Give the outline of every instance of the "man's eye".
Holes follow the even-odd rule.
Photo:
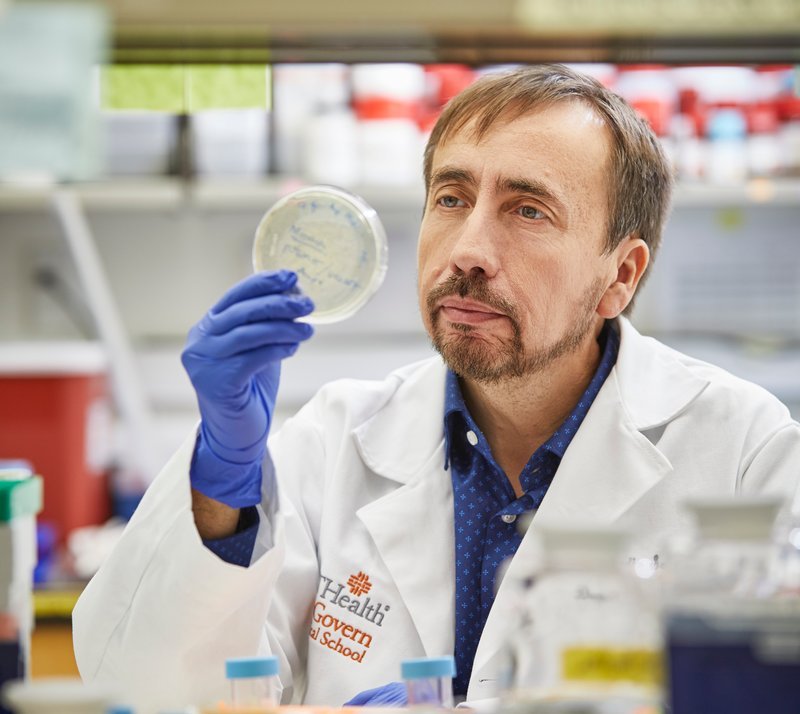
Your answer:
[[[446,208],[451,208],[458,207],[462,202],[455,196],[446,195],[441,197],[437,200],[438,204]]]
[[[526,219],[535,219],[542,218],[544,215],[540,210],[532,206],[523,206],[518,209],[519,215]]]

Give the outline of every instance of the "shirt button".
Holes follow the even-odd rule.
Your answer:
[[[469,443],[473,446],[477,445],[478,441],[478,438],[474,431],[470,430],[465,434]]]
[[[501,519],[504,523],[509,524],[514,523],[517,517],[516,515],[512,514],[502,514]]]

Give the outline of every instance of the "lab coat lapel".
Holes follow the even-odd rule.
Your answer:
[[[664,426],[684,410],[707,387],[707,381],[694,375],[681,362],[676,353],[651,339],[642,336],[624,319],[619,319],[620,347],[616,363],[565,454],[554,479],[534,519],[534,523],[608,524],[617,520],[646,493],[672,470],[672,466],[649,437],[650,432]]]
[[[444,469],[444,440],[443,425],[445,369],[435,360],[431,365],[402,385],[387,406],[354,432],[363,459],[375,473],[399,483],[396,489],[358,510],[357,516],[369,531],[382,558],[394,581],[416,627],[426,655],[435,656],[452,653],[454,640],[452,614],[454,610],[454,551],[452,487],[449,472]]]
[[[469,699],[488,697],[498,678],[496,657],[509,633],[507,619],[513,593],[513,583],[523,576],[536,557],[535,527],[544,524],[610,524],[616,521],[641,498],[672,471],[672,465],[647,436],[648,431],[664,425],[677,416],[704,390],[708,383],[689,372],[671,350],[641,335],[625,319],[618,320],[622,341],[616,365],[598,394],[582,425],[569,445],[551,485],[501,583],[476,653]]]
[[[609,524],[617,519],[645,493],[658,483],[673,468],[665,456],[630,422],[619,398],[617,374],[613,370],[563,457],[555,477],[534,519],[537,523]]]

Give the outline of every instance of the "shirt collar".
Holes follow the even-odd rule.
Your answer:
[[[566,436],[566,425],[570,422],[581,424],[596,396],[615,364],[619,348],[619,336],[610,321],[606,321],[598,338],[601,351],[601,357],[595,372],[587,388],[570,414],[556,431],[541,448],[548,450],[561,460],[571,439],[577,429],[573,430],[570,436]],[[445,457],[445,470],[449,467],[454,430],[463,427],[453,415],[460,414],[468,429],[480,434],[480,430],[475,423],[465,403],[457,375],[449,368],[446,375],[444,413]]]
[[[462,426],[465,421],[467,428],[475,430],[476,426],[472,424],[473,420],[464,401],[457,375],[449,368],[446,373],[445,388],[444,421],[445,455],[445,469],[449,469],[449,464],[455,431]]]

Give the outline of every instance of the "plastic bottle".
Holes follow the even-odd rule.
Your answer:
[[[0,468],[0,690],[11,681],[24,682],[30,674],[30,638],[34,623],[32,604],[33,574],[36,561],[36,515],[42,508],[42,478],[33,474],[23,462],[12,462],[5,468]],[[6,711],[0,698],[0,713]]]
[[[442,657],[409,659],[403,661],[401,667],[401,674],[406,686],[409,706],[421,705],[448,708],[453,708],[453,700],[452,679],[456,673],[455,661],[451,655]]]
[[[750,174],[754,176],[773,176],[780,173],[784,157],[781,150],[780,125],[781,94],[786,85],[786,79],[793,71],[791,65],[763,65],[756,68],[753,97],[747,109],[749,135],[748,142]]]
[[[280,696],[280,686],[278,678],[279,667],[277,657],[273,656],[258,656],[254,657],[232,658],[226,660],[226,677],[231,681],[231,705],[236,708],[249,707],[269,707],[278,705]]]
[[[659,65],[626,65],[619,68],[614,90],[630,103],[648,122],[653,130],[662,140],[667,136],[670,120],[677,107],[678,93],[669,69]]]
[[[508,688],[503,698],[510,708],[536,706],[548,699],[602,703],[606,710],[623,711],[657,703],[661,693],[661,641],[658,614],[654,604],[644,595],[634,570],[623,560],[629,537],[624,531],[607,528],[546,528],[539,526],[535,532],[540,552],[539,562],[532,566],[533,579],[526,595],[522,619],[517,625],[509,643],[511,666]]]
[[[698,136],[694,119],[689,114],[675,114],[670,123],[670,133],[674,143],[674,162],[678,177],[683,181],[697,181],[702,178],[705,164],[704,144]]]
[[[307,122],[316,114],[320,97],[327,97],[337,91],[348,92],[349,72],[341,63],[308,63],[296,64],[288,63],[274,65],[272,76],[273,101],[272,126],[272,169],[278,173],[290,176],[299,176],[303,173],[306,150],[304,146]]]
[[[358,147],[361,181],[367,185],[414,186],[419,182],[422,157],[422,147],[418,122],[425,95],[425,71],[421,65],[397,63],[393,64],[356,64],[352,70],[353,102],[358,122]]]
[[[664,608],[716,609],[726,601],[770,597],[779,585],[775,580],[778,550],[774,535],[776,519],[784,503],[777,497],[726,497],[722,498],[694,499],[686,502],[685,507],[692,514],[694,525],[690,531],[667,545],[667,564],[663,577]]]
[[[778,135],[779,121],[775,104],[762,103],[752,105],[749,109],[747,117],[749,130],[747,142],[748,173],[755,177],[770,177],[777,174],[781,165],[780,144]]]
[[[786,590],[787,575],[776,535],[782,501],[778,498],[728,498],[688,502],[696,524],[689,536],[673,544],[664,569],[663,619],[669,675],[668,706],[671,714],[692,714],[699,711],[709,714],[781,714],[797,700],[800,677],[800,599]]]
[[[783,121],[780,131],[780,142],[783,155],[782,173],[794,178],[800,176],[800,96],[793,96],[782,99],[781,110]]]
[[[345,187],[357,185],[360,181],[360,171],[358,159],[358,137],[356,116],[350,105],[349,69],[344,65],[328,65],[325,75],[325,81],[321,82],[315,96],[315,103],[304,125],[303,134],[302,167],[303,178],[310,183],[330,184]]]
[[[747,177],[748,170],[747,153],[747,128],[744,114],[739,109],[721,109],[714,112],[709,119],[707,130],[709,142],[708,146],[707,179],[713,183],[730,185],[741,184]]]
[[[800,602],[800,514],[796,514],[787,518],[778,539],[778,559],[779,581],[778,598],[794,598]]]

